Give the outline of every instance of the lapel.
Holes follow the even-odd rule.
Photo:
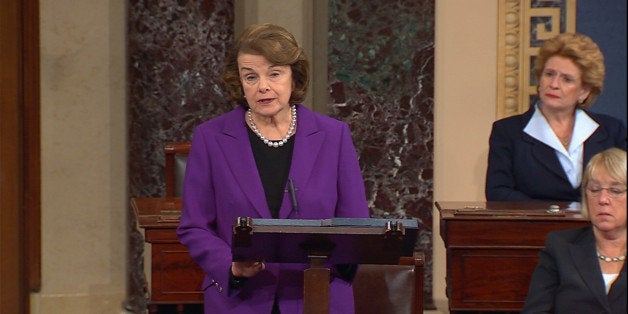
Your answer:
[[[614,282],[611,287],[608,297],[609,303],[611,303],[619,299],[621,303],[622,297],[624,301],[627,291],[627,280],[626,261],[623,266],[618,277]]]
[[[303,105],[297,105],[297,130],[296,132],[292,160],[289,173],[289,179],[292,179],[295,187],[297,200],[298,200],[306,187],[323,144],[325,133],[318,126],[313,112]],[[288,193],[280,209],[279,218],[287,218],[292,211],[292,206]]]
[[[595,244],[595,240],[593,234],[592,227],[588,227],[582,234],[571,243],[570,243],[568,248],[572,259],[578,274],[595,297],[605,308],[609,308],[608,300],[606,294],[604,282],[598,260],[594,252],[596,251]]]
[[[233,174],[239,186],[244,194],[253,206],[255,211],[263,218],[271,218],[269,209],[266,201],[264,192],[253,155],[248,135],[244,118],[245,110],[240,105],[228,115],[221,134],[217,135],[217,140],[224,155],[228,167]]]
[[[525,141],[529,142],[532,146],[532,150],[531,148],[533,158],[537,160],[548,172],[553,173],[558,176],[566,182],[570,182],[566,175],[562,166],[555,152],[552,148],[524,133],[523,137]]]
[[[532,117],[533,114],[536,109],[533,107],[524,114],[521,120],[520,131],[522,135],[522,140],[530,145],[533,158],[537,160],[539,164],[543,166],[548,172],[553,173],[569,183],[569,181],[555,152],[552,148],[534,138],[523,131],[526,126]]]
[[[263,218],[271,218],[263,188],[251,148],[244,118],[245,111],[241,106],[230,113],[221,134],[217,138],[221,149],[227,161],[227,165],[232,172],[239,186],[258,214]],[[289,177],[294,183],[298,200],[312,173],[314,165],[317,159],[324,140],[325,133],[320,130],[316,122],[315,115],[305,106],[297,105],[297,129]],[[292,210],[289,194],[285,195],[280,211],[279,218],[287,218]]]
[[[595,153],[605,150],[609,146],[605,146],[605,141],[608,137],[608,133],[601,127],[598,127],[596,131],[584,142],[583,165],[586,165]],[[590,114],[588,112],[584,111],[588,116],[599,124],[601,123]]]
[[[568,183],[569,181],[558,159],[554,150],[550,147],[530,136],[526,133],[523,130],[532,116],[535,109],[533,108],[524,114],[520,128],[522,135],[522,140],[530,144],[533,157],[550,172],[559,176]],[[605,142],[608,137],[607,131],[600,127],[584,142],[583,155],[583,165],[586,165],[595,153],[602,151],[606,149]],[[599,121],[592,116],[588,112],[584,111],[590,117],[599,124]]]

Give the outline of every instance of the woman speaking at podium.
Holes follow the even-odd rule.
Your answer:
[[[293,219],[322,219],[336,217],[368,218],[369,211],[357,155],[347,124],[314,112],[302,105],[309,82],[309,65],[303,50],[290,32],[271,23],[249,26],[236,41],[228,56],[222,78],[231,97],[240,105],[230,112],[205,122],[195,128],[190,152],[188,156],[183,191],[183,210],[178,231],[179,240],[187,247],[192,257],[206,273],[203,284],[205,313],[278,313],[291,314],[303,312],[303,270],[308,269],[308,264],[282,264],[259,261],[233,262],[231,253],[232,227],[237,217]],[[351,280],[356,267],[338,267],[332,268],[329,296],[330,313],[354,313]]]

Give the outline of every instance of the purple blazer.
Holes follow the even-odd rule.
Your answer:
[[[303,270],[307,268],[308,264],[287,264],[267,263],[266,269],[248,280],[241,288],[229,290],[229,271],[232,260],[231,250],[232,226],[237,217],[271,218],[264,192],[253,155],[244,118],[245,111],[241,106],[230,112],[201,124],[195,129],[190,152],[188,156],[183,191],[183,211],[177,231],[179,239],[188,249],[192,257],[206,273],[203,284],[205,313],[270,313],[276,295],[282,313],[303,313]],[[321,219],[335,217],[370,217],[363,182],[356,152],[347,124],[314,112],[302,105],[297,105],[297,128],[289,177],[293,180],[299,207],[297,211],[293,211],[290,194],[286,192],[279,211],[279,218],[302,219]],[[330,313],[354,313],[354,304],[351,284],[335,276],[332,269],[332,280],[330,284]]]

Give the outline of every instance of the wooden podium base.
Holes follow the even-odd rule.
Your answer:
[[[327,256],[312,256],[310,259],[310,268],[304,271],[304,314],[329,314],[329,295],[330,269],[323,266]]]

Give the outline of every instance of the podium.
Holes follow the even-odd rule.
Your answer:
[[[233,260],[262,260],[266,262],[287,263],[309,263],[309,268],[304,271],[304,313],[308,314],[329,313],[329,293],[330,269],[325,265],[334,264],[398,264],[401,256],[412,256],[418,232],[418,221],[410,219],[351,218],[335,218],[319,220],[297,219],[254,219],[240,216],[234,224],[232,250]]]
[[[176,232],[181,212],[181,199],[177,197],[166,198],[131,198],[132,210],[138,221],[138,227],[144,230],[144,241],[150,244],[150,257],[147,266],[151,278],[147,302],[149,313],[171,312],[174,307],[177,313],[187,313],[196,309],[202,309],[203,297],[202,282],[205,274],[191,257],[186,247],[179,243]],[[410,252],[411,244],[402,249],[401,257],[396,260],[396,253],[391,253],[384,261],[393,265],[363,265],[359,268],[354,282],[360,281],[359,286],[354,286],[354,297],[360,297],[356,300],[356,307],[373,309],[387,306],[390,310],[400,309],[400,313],[416,313],[402,310],[408,304],[394,303],[400,300],[405,300],[415,295],[412,307],[420,314],[423,302],[423,268],[425,264],[425,258],[422,252],[416,251],[407,256],[403,256]],[[404,241],[413,242],[416,237],[415,221],[401,220],[406,234]],[[376,238],[381,239],[382,229],[381,224],[390,221],[395,225],[396,219],[383,219],[377,222],[377,226],[367,232],[374,232]],[[252,219],[253,225],[257,230],[283,227],[270,225],[266,227],[260,225],[263,220]],[[367,252],[365,259],[374,253],[369,250],[375,245],[363,242],[363,252]],[[342,218],[337,218],[335,222],[336,228],[340,228],[339,224]],[[310,261],[307,256],[298,258],[306,262]],[[360,232],[358,228],[349,230],[349,232]],[[317,220],[319,228],[323,221]],[[327,287],[328,281],[320,286]],[[351,226],[342,226],[347,229]],[[310,289],[315,289],[309,284]],[[330,220],[327,224],[333,224]],[[288,224],[289,220],[283,222]]]
[[[524,304],[532,274],[538,262],[539,251],[544,247],[547,234],[552,231],[577,228],[590,225],[589,221],[581,215],[578,203],[522,202],[435,202],[440,215],[440,233],[446,248],[447,269],[446,274],[447,293],[450,313],[461,311],[520,311]]]

